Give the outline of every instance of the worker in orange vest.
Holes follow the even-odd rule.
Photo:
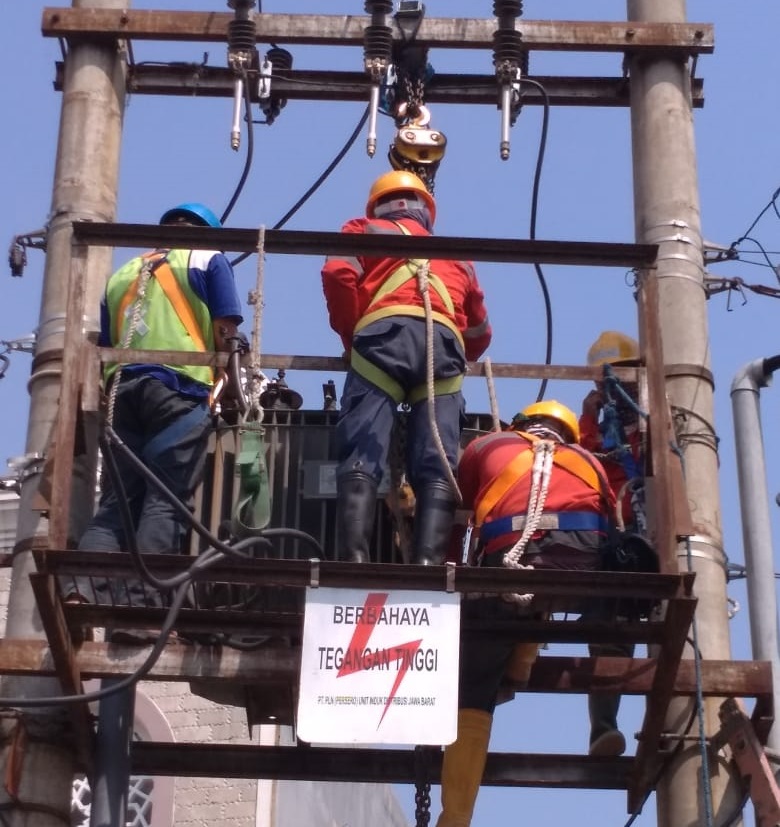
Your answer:
[[[601,567],[602,551],[613,535],[616,501],[598,459],[578,446],[579,432],[576,414],[557,401],[544,401],[530,405],[514,418],[509,429],[476,438],[466,447],[458,467],[458,481],[465,508],[473,509],[472,526],[479,533],[475,559],[476,565],[521,568],[595,570]],[[503,677],[508,674],[516,688],[528,680],[538,649],[538,643],[516,643],[501,637],[470,636],[467,629],[461,639],[458,729],[457,740],[445,748],[441,778],[443,810],[436,827],[469,827],[486,759],[494,711]],[[529,595],[508,595],[467,599],[463,605],[464,619],[517,619],[538,618]]]
[[[378,489],[386,466],[393,426],[401,403],[409,406],[406,446],[406,471],[416,498],[412,560],[422,565],[443,563],[457,500],[454,477],[465,406],[461,390],[467,361],[479,358],[491,341],[491,331],[481,287],[470,261],[407,259],[401,256],[329,256],[322,270],[323,288],[332,327],[340,336],[350,363],[336,429],[338,464],[336,472],[337,500],[336,525],[340,557],[356,562],[368,562]],[[393,171],[380,176],[371,187],[364,217],[349,220],[342,228],[343,233],[394,236],[430,236],[436,217],[436,202],[420,178],[408,171]],[[429,360],[433,361],[433,383],[428,382]],[[433,418],[428,415],[431,396],[434,404]]]

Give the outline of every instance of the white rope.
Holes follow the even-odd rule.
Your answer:
[[[159,259],[146,258],[143,263],[138,278],[138,286],[136,298],[129,314],[129,322],[125,331],[122,341],[119,345],[120,349],[129,349],[132,338],[142,318],[142,310],[145,300],[147,288],[152,275],[152,268]],[[120,364],[115,372],[107,403],[107,425],[112,426],[117,395],[123,366]]]
[[[251,346],[249,361],[249,374],[246,390],[246,394],[250,412],[260,419],[262,412],[262,408],[260,404],[260,396],[268,381],[261,369],[261,337],[262,315],[264,308],[265,226],[261,225],[258,232],[257,251],[257,265],[255,289],[249,292],[247,302],[253,309],[253,320]]]
[[[532,469],[532,478],[523,530],[515,545],[505,553],[502,561],[504,566],[515,569],[532,569],[533,566],[520,564],[520,560],[529,541],[537,529],[542,517],[550,482],[556,444],[553,440],[540,439],[533,444],[534,458]],[[533,594],[507,593],[503,595],[505,600],[525,606],[533,600]]]
[[[430,430],[451,488],[459,504],[463,502],[462,496],[450,464],[437,427],[435,416],[434,367],[434,351],[432,310],[429,292],[429,263],[426,259],[418,266],[416,274],[418,283],[418,289],[423,300],[425,311],[426,333],[426,380],[428,395],[428,403],[427,407]]]
[[[497,399],[492,370],[492,362],[489,356],[484,359],[485,373],[489,397],[490,406],[493,422],[493,430],[497,432],[501,431],[501,425],[498,410]]]

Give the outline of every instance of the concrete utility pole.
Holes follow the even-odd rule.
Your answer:
[[[59,136],[36,347],[30,383],[31,398],[26,447],[28,457],[45,454],[58,408],[61,386],[65,322],[71,267],[71,221],[76,220],[114,221],[125,91],[124,55],[112,43],[72,42],[66,60]],[[0,803],[13,807],[14,799],[22,805],[13,811],[12,826],[61,827],[64,820],[68,824],[74,766],[72,742],[67,741],[68,714],[65,707],[23,709],[18,717],[5,716],[0,724],[0,745],[6,783],[0,791]],[[36,473],[27,477],[22,484],[6,631],[6,638],[45,638],[28,576],[35,568],[30,551],[34,544],[46,545],[47,521],[32,507],[41,476]],[[90,329],[96,326],[98,303],[106,275],[111,269],[111,249],[95,248],[89,255],[85,289]],[[7,676],[2,683],[2,697],[44,698],[61,694],[58,680]],[[80,482],[74,479],[74,501],[89,505],[94,497],[94,477],[87,473]],[[129,0],[72,0],[74,8],[128,8]],[[89,513],[84,513],[71,525],[71,534],[77,535]],[[9,786],[9,763],[21,762],[21,770],[14,766],[13,781]],[[21,736],[25,731],[29,736],[25,744]]]
[[[726,590],[726,559],[723,551],[718,492],[712,483],[718,476],[718,458],[713,413],[713,384],[710,367],[697,175],[689,72],[685,62],[671,56],[634,56],[630,59],[631,101],[636,236],[638,242],[659,244],[658,270],[649,277],[658,279],[660,324],[668,400],[679,414],[677,432],[684,459],[685,484],[696,535],[678,551],[680,569],[696,571],[695,592],[698,599],[696,618],[700,654],[707,659],[730,659]],[[736,785],[728,786],[730,775],[724,760],[708,755],[709,779],[701,778],[701,752],[698,742],[686,741],[684,747],[667,769],[657,789],[658,824],[662,827],[696,827],[707,824],[708,784],[715,824],[724,823],[724,815],[733,813],[738,803]],[[630,21],[686,23],[685,0],[626,0]],[[671,704],[665,727],[668,732],[685,733],[693,708],[690,702],[676,701]],[[717,713],[720,699],[706,700],[705,727],[708,736],[720,728]],[[698,735],[698,724],[695,718],[689,734]],[[690,646],[685,656],[694,657]]]

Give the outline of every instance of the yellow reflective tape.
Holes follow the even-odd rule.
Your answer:
[[[412,305],[395,305],[384,307],[364,315],[357,323],[354,329],[355,334],[373,322],[392,316],[408,316],[425,319],[425,312],[424,308]],[[441,323],[454,333],[461,345],[465,348],[462,335],[456,326],[452,319],[436,311],[432,311],[432,321]]]
[[[457,375],[457,376],[442,378],[434,380],[434,396],[438,396],[455,393],[461,389],[463,382],[463,375]],[[428,391],[427,384],[419,386],[411,391],[408,395],[406,400],[411,406],[428,397]]]
[[[379,368],[359,354],[354,348],[351,352],[351,367],[358,374],[385,392],[399,405],[405,398],[405,392],[401,385]]]

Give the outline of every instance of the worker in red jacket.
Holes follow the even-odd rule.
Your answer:
[[[468,361],[477,359],[487,349],[492,335],[481,289],[471,262],[359,256],[353,258],[329,257],[322,270],[323,287],[332,328],[339,334],[351,364],[345,383],[336,430],[337,453],[337,540],[340,558],[358,562],[368,561],[378,488],[386,466],[392,429],[401,403],[409,406],[406,448],[406,472],[416,498],[413,558],[417,564],[440,564],[443,560],[457,502],[454,476],[464,415],[461,387]],[[393,171],[380,176],[371,187],[364,218],[351,219],[341,228],[343,233],[430,236],[436,216],[436,203],[420,178],[408,171]],[[433,383],[428,383],[428,358],[433,360]],[[435,416],[429,417],[429,400],[432,396]]]
[[[595,453],[601,458],[608,480],[617,500],[619,512],[625,530],[643,536],[647,534],[644,497],[645,457],[644,435],[641,431],[637,402],[638,386],[634,383],[608,382],[608,372],[583,399],[579,422],[582,446]],[[627,749],[625,737],[618,727],[617,717],[621,699],[620,693],[591,693],[588,697],[590,725],[589,753],[598,756],[619,756]],[[601,333],[588,351],[587,362],[590,367],[618,366],[635,367],[640,364],[639,344],[635,339],[621,332],[609,330]],[[607,620],[625,619],[631,605],[614,606],[607,600],[602,606],[592,608],[584,617],[589,620]],[[634,643],[591,644],[589,651],[591,656],[610,656],[633,657],[635,649]]]
[[[576,414],[555,400],[532,404],[515,417],[509,429],[479,437],[467,445],[458,467],[458,481],[465,507],[473,510],[472,524],[478,535],[474,560],[477,565],[516,568],[595,570],[601,567],[602,551],[613,535],[615,500],[599,461],[577,445],[579,434]],[[461,638],[458,728],[457,740],[445,748],[441,781],[443,810],[436,827],[468,827],[483,774],[495,707],[504,675],[509,675],[516,685],[527,681],[538,650],[538,643],[515,643],[504,636],[471,636],[466,628]],[[508,620],[539,619],[529,595],[505,595],[464,600],[463,607],[464,620]]]

